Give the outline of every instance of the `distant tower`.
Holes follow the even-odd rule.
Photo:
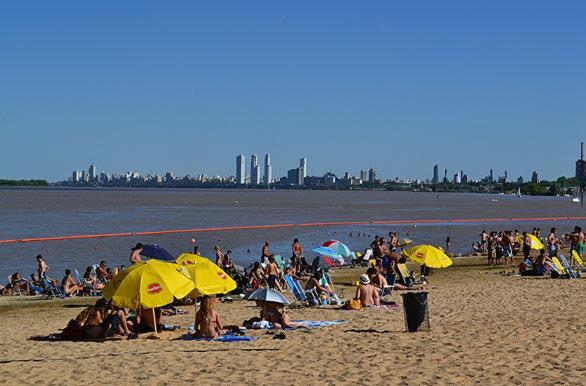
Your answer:
[[[80,182],[80,172],[78,170],[74,170],[72,176],[72,182],[76,183]]]
[[[580,159],[576,161],[576,165],[575,174],[576,179],[584,181],[585,179],[586,181],[586,162],[584,159],[584,144],[585,143],[581,142],[581,148]]]
[[[305,178],[307,177],[307,158],[300,158],[300,163],[299,168],[302,169],[302,177]]]
[[[368,179],[368,171],[364,170],[361,170],[360,175],[361,180],[364,182],[366,182]]]
[[[242,185],[246,184],[245,183],[245,156],[243,155],[238,155],[236,158],[236,183]]]
[[[444,175],[443,182],[445,183],[449,182],[448,181],[447,175],[448,171],[446,168],[444,171]]]
[[[253,154],[251,157],[251,183],[252,185],[256,185],[260,184],[260,169],[258,163],[257,155]]]
[[[531,179],[532,184],[533,183],[539,183],[539,177],[537,172],[535,171],[533,171]]]
[[[89,179],[90,181],[94,181],[97,177],[96,167],[93,163],[89,168]]]
[[[505,170],[504,175],[504,182],[507,183],[508,181],[508,172],[509,171]]]
[[[437,163],[433,168],[433,176],[432,183],[434,184],[438,184],[439,182],[439,166]]]
[[[264,175],[264,184],[269,185],[272,181],[272,167],[270,158],[270,154],[266,154],[265,156]]]
[[[371,183],[375,183],[376,181],[376,171],[372,168],[370,168],[369,171],[368,178],[368,182]]]

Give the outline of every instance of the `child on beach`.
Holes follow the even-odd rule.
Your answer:
[[[270,255],[268,258],[269,262],[265,270],[267,278],[268,285],[270,289],[277,290],[282,293],[282,289],[278,280],[279,269],[275,261],[274,255]]]
[[[200,308],[196,314],[195,319],[195,324],[196,330],[195,337],[214,339],[219,338],[222,333],[223,325],[220,317],[217,311],[214,311],[215,299],[208,296],[203,296],[200,302]]]

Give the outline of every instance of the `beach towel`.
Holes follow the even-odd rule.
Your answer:
[[[179,339],[179,340],[202,341],[226,342],[234,342],[251,341],[256,340],[252,337],[248,336],[230,335],[228,334],[215,339],[196,337],[192,335],[188,334],[183,334]]]
[[[292,322],[298,323],[302,326],[308,328],[315,328],[332,326],[340,324],[345,322],[345,320],[329,321],[322,321],[302,320],[295,320]]]

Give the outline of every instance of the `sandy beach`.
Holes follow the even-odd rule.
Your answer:
[[[55,334],[92,299],[81,298],[62,301],[24,300],[17,297],[0,297],[0,324],[3,329],[0,348],[0,383],[55,384],[72,381],[87,384],[258,384],[300,385],[305,384],[555,384],[582,384],[586,374],[584,320],[586,316],[586,279],[569,280],[508,276],[502,274],[502,267],[488,269],[483,258],[460,259],[449,269],[435,271],[428,286],[431,324],[431,332],[404,333],[403,309],[345,311],[329,308],[290,309],[293,319],[316,320],[345,320],[341,325],[307,330],[286,331],[286,340],[275,340],[264,331],[251,331],[250,335],[259,338],[251,342],[228,343],[175,340],[182,332],[163,332],[158,339],[118,340],[102,342],[52,342],[29,340],[31,336]],[[257,308],[247,301],[219,304],[218,309],[227,324],[241,324],[243,320],[259,313]],[[333,277],[339,289],[344,288],[346,297],[352,294],[351,282],[362,272],[358,268],[335,271]],[[186,307],[191,313],[166,318],[164,322],[182,325],[184,332],[193,319],[193,309]],[[402,306],[401,296],[396,292],[393,298]]]

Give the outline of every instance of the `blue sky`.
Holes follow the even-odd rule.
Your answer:
[[[91,1],[4,1],[0,6],[0,127],[1,131],[0,178],[30,178],[65,179],[72,171],[96,162],[98,170],[188,174],[234,174],[236,154],[256,154],[272,153],[274,173],[282,176],[304,156],[308,158],[310,175],[330,170],[339,173],[373,167],[384,177],[431,177],[433,163],[453,173],[461,169],[475,177],[485,176],[492,167],[497,175],[508,169],[511,177],[538,171],[545,177],[572,175],[580,140],[586,140],[586,3],[582,1],[293,1],[222,1],[209,2]]]

